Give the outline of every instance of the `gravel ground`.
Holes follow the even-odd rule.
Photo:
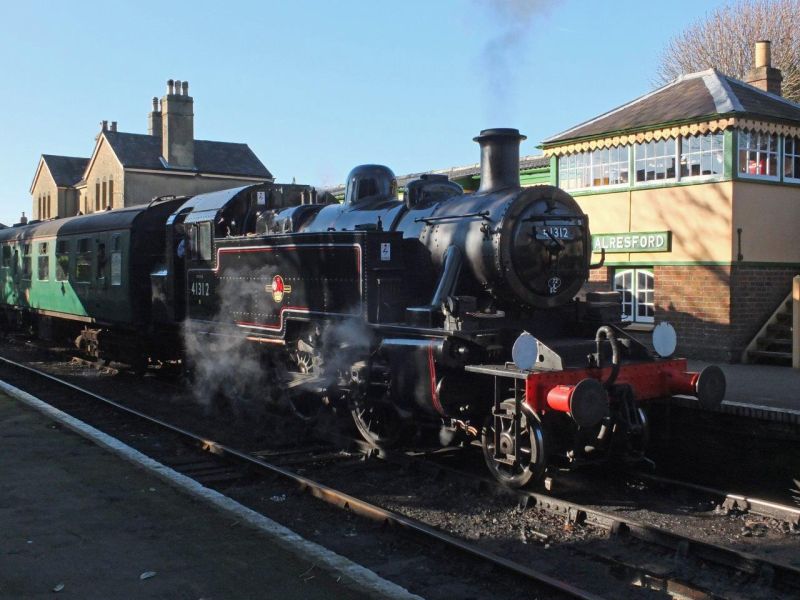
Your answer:
[[[479,492],[457,481],[432,480],[430,476],[368,463],[359,466],[344,462],[305,466],[306,473],[359,496],[396,511],[417,518],[503,554],[601,594],[616,598],[665,597],[663,593],[629,586],[636,574],[611,562],[586,557],[602,553],[652,573],[678,574],[681,579],[724,591],[727,597],[756,598],[763,590],[731,577],[728,582],[716,571],[676,560],[670,552],[654,552],[635,542],[609,541],[607,531],[588,525],[576,525],[542,510],[522,510],[507,498]],[[293,487],[274,480],[231,486],[223,491],[318,542],[342,553],[428,598],[489,598],[506,594],[534,598],[550,598],[519,580],[495,573],[477,561],[444,559],[441,549],[424,549],[415,541],[382,529],[296,493]],[[777,521],[740,513],[725,513],[693,493],[666,491],[613,478],[580,474],[557,477],[556,494],[595,508],[800,567],[797,530]],[[279,448],[313,439],[302,423],[270,420],[265,413],[248,409],[228,412],[229,421],[221,427],[210,409],[174,381],[152,375],[142,378],[122,372],[114,375],[64,360],[69,353],[58,355],[29,344],[5,344],[3,355],[36,365],[86,388],[172,422],[179,419],[182,426],[236,447]],[[482,458],[478,454],[467,456],[476,472],[482,471]]]

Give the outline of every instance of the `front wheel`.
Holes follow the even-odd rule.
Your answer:
[[[547,465],[542,425],[536,415],[523,407],[518,419],[515,414],[515,402],[512,398],[501,403],[499,415],[488,415],[483,428],[481,440],[485,462],[493,476],[501,483],[511,488],[521,488],[536,482],[543,476]]]

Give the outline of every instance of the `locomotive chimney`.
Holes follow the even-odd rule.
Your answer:
[[[507,188],[520,187],[519,170],[519,143],[527,138],[516,129],[510,128],[495,128],[481,131],[480,135],[472,139],[480,144],[481,150],[481,178],[478,193],[488,193]]]

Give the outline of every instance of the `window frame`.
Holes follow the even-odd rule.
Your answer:
[[[78,238],[75,254],[74,269],[74,281],[77,283],[88,284],[92,284],[93,264],[93,255],[92,238]],[[84,280],[78,272],[81,267],[86,267],[86,277]]]
[[[50,280],[50,259],[49,250],[50,244],[48,240],[43,242],[37,242],[37,276],[36,280],[42,282],[46,282]],[[44,264],[45,270],[45,277],[42,277],[42,268]]]
[[[612,290],[622,292],[622,305],[631,304],[631,314],[627,316],[623,307],[623,322],[633,324],[653,324],[655,320],[656,305],[655,302],[655,276],[653,267],[623,267],[625,268],[615,269],[612,279]],[[632,288],[628,290],[623,287],[618,287],[617,282],[617,278],[627,274],[631,275]],[[639,273],[645,274],[652,283],[651,287],[643,290],[639,290]],[[653,316],[638,315],[640,303],[644,306],[652,306]],[[643,301],[639,301],[639,294],[642,292],[646,294],[650,293],[652,298],[651,302]],[[625,293],[631,293],[631,303],[625,302]]]
[[[637,187],[670,184],[678,183],[680,180],[680,136],[675,137],[665,138],[659,140],[652,140],[633,144],[633,186]],[[672,177],[666,177],[669,170],[666,166],[664,172],[665,176],[662,180],[657,178],[650,180],[645,179],[641,181],[638,180],[638,163],[641,161],[645,163],[649,160],[667,160],[671,157],[669,153],[649,157],[646,152],[643,158],[638,158],[637,153],[639,148],[646,149],[651,144],[656,145],[663,143],[666,145],[672,143],[674,147],[671,158],[674,162],[674,173]],[[643,172],[647,173],[646,168]]]
[[[781,174],[783,178],[783,181],[793,183],[800,183],[800,136],[794,136],[782,135],[782,144],[780,144],[782,152],[780,159],[782,165]],[[795,177],[786,176],[786,160],[791,157],[798,168],[795,172]],[[786,150],[786,144],[790,139],[793,140],[794,146],[794,150],[792,154],[788,154]]]
[[[620,145],[576,152],[558,157],[557,164],[558,186],[568,192],[577,192],[591,190],[604,190],[625,189],[629,187],[631,174],[630,165],[632,144],[620,144]],[[619,169],[620,165],[624,165],[627,178],[626,182],[594,184],[596,170],[607,166],[610,180],[613,166]],[[569,181],[573,179],[585,181],[589,181],[589,186],[568,187],[564,185],[565,180]],[[611,162],[610,157],[612,151],[617,152],[621,149],[625,149],[625,161],[616,160]],[[587,164],[564,167],[564,161],[577,161],[584,158],[588,160]],[[606,162],[595,163],[595,156],[607,151],[610,159]],[[583,173],[584,177],[565,177],[561,174],[568,170],[578,173]],[[622,173],[621,168],[618,173]]]
[[[30,242],[21,244],[22,250],[20,254],[22,267],[20,276],[23,281],[32,281],[32,254],[33,248]]]
[[[55,246],[55,272],[54,277],[57,282],[69,281],[70,265],[70,240],[57,240]],[[66,256],[66,268],[63,268],[61,259]]]
[[[725,134],[722,130],[714,132],[707,132],[703,134],[687,135],[681,135],[679,140],[678,155],[678,182],[690,182],[712,180],[724,177],[725,169]],[[717,173],[683,176],[681,173],[682,166],[681,159],[686,155],[699,155],[701,160],[701,168],[702,166],[702,158],[704,154],[710,155],[713,162],[714,151],[713,144],[715,137],[719,137],[721,144],[719,151],[721,159],[721,172]],[[693,138],[699,139],[701,143],[701,150],[698,152],[684,152],[684,142]],[[707,151],[702,150],[702,139],[706,137],[710,138],[711,149]]]
[[[737,130],[736,177],[742,179],[746,179],[758,181],[773,181],[777,182],[781,181],[783,171],[782,150],[783,145],[781,142],[784,136],[776,133],[764,133],[757,131],[753,131],[743,128]],[[754,133],[759,136],[766,135],[770,137],[776,136],[776,151],[774,152],[776,159],[776,175],[758,174],[753,174],[741,171],[741,157],[743,151],[747,153],[754,151],[759,155],[762,151],[757,147],[753,151],[750,146],[743,147],[741,142],[743,134],[749,134],[751,137]],[[767,150],[767,157],[766,164],[769,165],[769,156],[773,153]]]

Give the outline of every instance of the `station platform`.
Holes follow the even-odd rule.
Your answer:
[[[401,594],[385,594],[372,582],[362,587],[345,573],[320,567],[319,560],[289,549],[265,532],[237,521],[233,516],[190,495],[51,420],[44,415],[0,391],[0,472],[3,478],[0,505],[0,599],[68,597],[86,599],[128,598],[213,599],[231,598],[340,599],[353,600],[372,597],[405,597]]]
[[[726,395],[722,404],[717,411],[729,414],[800,425],[800,370],[782,366],[742,364],[718,364],[724,373],[727,381]],[[690,359],[688,364],[690,371],[700,371],[711,363]],[[697,406],[697,400],[679,397],[677,402],[692,406]]]

